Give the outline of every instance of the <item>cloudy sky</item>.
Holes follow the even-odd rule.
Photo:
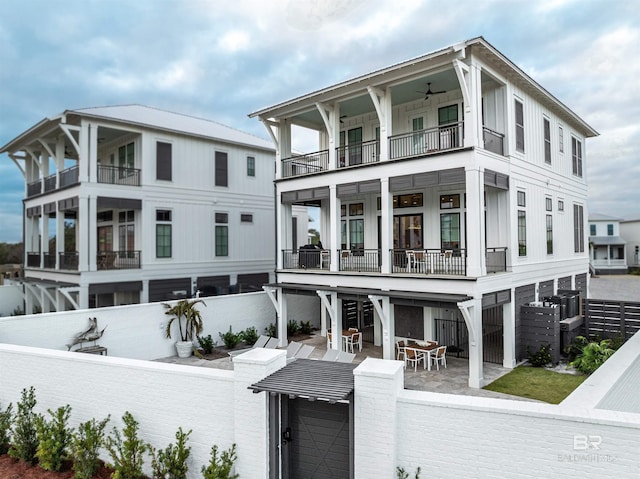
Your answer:
[[[310,91],[477,36],[482,36],[596,129],[601,136],[586,143],[586,157],[591,211],[623,218],[640,218],[640,56],[640,11],[633,0],[459,0],[455,1],[361,0],[3,0],[0,15],[0,147],[42,119],[69,109],[108,105],[138,103],[211,119],[268,138],[260,121],[246,117],[248,113]],[[23,177],[7,155],[0,156],[0,243],[21,241]]]

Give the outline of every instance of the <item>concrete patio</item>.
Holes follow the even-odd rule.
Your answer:
[[[420,364],[415,372],[409,366],[405,371],[404,385],[406,389],[453,394],[497,398],[505,398],[515,400],[532,401],[532,400],[481,389],[472,388],[468,387],[468,360],[447,355],[447,368],[427,370]],[[183,359],[173,356],[156,360],[158,361],[229,370],[233,369],[233,362],[228,358],[213,360],[200,359],[194,356]],[[315,346],[315,348],[309,359],[321,359],[326,351],[326,338],[322,336],[318,332],[314,332],[311,337],[300,342]],[[508,373],[510,370],[499,365],[485,362],[483,366],[484,377],[487,384]],[[356,356],[353,363],[361,363],[366,357],[382,358],[382,348],[365,342],[361,352],[356,349]]]

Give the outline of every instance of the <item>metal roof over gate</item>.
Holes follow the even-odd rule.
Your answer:
[[[284,394],[292,398],[302,397],[311,400],[323,400],[332,403],[343,400],[347,400],[354,390],[354,380],[353,371],[358,364],[332,362],[328,361],[305,359],[298,359],[249,387],[255,394],[263,391],[275,394]]]

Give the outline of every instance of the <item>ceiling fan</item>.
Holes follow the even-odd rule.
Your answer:
[[[428,87],[427,91],[416,91],[419,93],[425,94],[425,96],[424,100],[427,100],[431,94],[432,95],[433,95],[445,93],[447,92],[445,90],[439,91],[432,91],[431,88],[431,82],[426,83]]]

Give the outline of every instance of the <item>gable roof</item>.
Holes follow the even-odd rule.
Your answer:
[[[589,214],[588,221],[621,221],[621,219],[619,218],[614,217],[598,213],[590,212]]]
[[[65,110],[62,114],[46,118],[1,148],[0,152],[10,151],[13,145],[26,136],[47,124],[63,121],[66,116],[77,115],[81,117],[115,121],[127,124],[173,132],[180,134],[210,139],[232,144],[243,145],[274,152],[275,148],[271,141],[213,121],[138,104],[110,106]]]
[[[329,98],[334,99],[341,95],[347,95],[355,89],[361,89],[365,87],[382,87],[389,81],[388,74],[405,69],[410,71],[422,63],[428,63],[439,57],[455,54],[468,47],[473,47],[507,71],[512,80],[525,85],[552,107],[562,112],[583,130],[584,136],[589,137],[598,136],[598,132],[589,125],[574,112],[540,85],[481,36],[479,36],[418,57],[413,58],[333,85],[262,109],[249,114],[251,118],[256,117],[267,119],[276,111],[285,111],[301,105],[324,101]]]

